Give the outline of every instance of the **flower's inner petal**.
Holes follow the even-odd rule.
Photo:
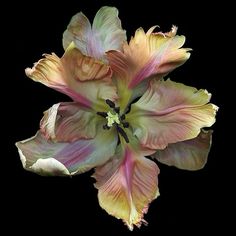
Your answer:
[[[44,112],[44,116],[40,123],[41,132],[45,135],[46,138],[49,139],[60,142],[71,142],[75,141],[79,139],[90,139],[95,137],[97,133],[97,129],[102,125],[101,123],[102,119],[93,112],[86,110],[77,103],[72,102],[70,103],[59,103],[52,106],[51,108]]]
[[[110,214],[119,219],[122,219],[131,231],[134,225],[140,227],[142,223],[146,223],[142,216],[147,212],[149,203],[156,198],[159,194],[157,181],[157,177],[159,170],[156,164],[152,161],[144,157],[142,152],[136,151],[127,146],[125,150],[119,150],[115,156],[107,163],[103,166],[96,168],[94,176],[98,182],[94,185],[99,189],[98,196],[100,206]]]
[[[195,138],[190,140],[185,141],[168,145],[164,150],[159,150],[152,156],[162,163],[170,166],[174,166],[181,169],[190,170],[198,170],[204,167],[207,161],[208,154],[210,150],[212,137],[212,131],[206,131],[202,130],[200,134]]]
[[[149,89],[145,93],[136,103],[132,104],[131,111],[126,117],[126,119],[132,126],[134,135],[138,137],[142,144],[146,147],[153,149],[164,149],[169,144],[195,138],[200,132],[201,128],[206,127],[210,127],[215,121],[216,112],[218,108],[214,105],[208,103],[211,96],[206,90],[198,90],[192,87],[186,86],[180,83],[176,83],[169,80],[165,81],[163,80],[155,81],[157,80],[151,81]]]
[[[30,139],[19,142],[16,144],[18,148],[19,152],[21,156],[22,163],[25,169],[35,172],[41,175],[58,175],[71,174],[69,175],[78,174],[87,171],[97,166],[102,165],[108,161],[114,154],[117,143],[117,136],[115,131],[113,129],[106,131],[100,130],[94,139],[81,139],[74,142],[66,143],[68,142],[55,142],[46,139],[44,135],[40,132]],[[55,168],[53,170],[53,164]]]
[[[72,17],[71,21],[63,35],[63,43],[65,51],[72,41],[73,41],[78,49],[85,55],[89,56],[106,61],[105,52],[111,50],[122,50],[122,46],[126,39],[126,32],[122,29],[120,20],[118,16],[118,10],[114,7],[108,7],[104,6],[97,13],[94,19],[92,28],[87,18],[81,12]]]

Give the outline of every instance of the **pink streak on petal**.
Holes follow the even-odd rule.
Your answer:
[[[130,194],[131,191],[131,182],[134,165],[134,161],[133,160],[131,151],[128,149],[126,149],[125,153],[125,157],[121,167],[124,170],[126,182],[128,186],[128,190]]]
[[[88,156],[94,151],[94,148],[87,142],[86,144],[86,141],[78,141],[73,144],[66,147],[55,156],[55,159],[59,160],[63,164],[68,168],[76,164],[78,164],[85,161]],[[67,157],[66,159],[62,157]],[[68,158],[69,157],[71,158]]]
[[[153,59],[150,59],[148,63],[141,69],[131,81],[129,84],[128,88],[131,89],[135,87],[137,85],[143,80],[150,76],[154,71],[157,63],[157,60],[155,58],[151,58]]]
[[[91,108],[91,104],[92,105],[90,100],[89,100],[85,97],[75,92],[71,89],[69,87],[63,86],[57,87],[59,86],[49,86],[60,92],[62,92],[70,97],[75,101],[80,103],[82,105],[86,107]]]

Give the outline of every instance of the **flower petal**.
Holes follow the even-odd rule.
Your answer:
[[[216,112],[218,108],[212,104],[206,104],[209,102],[211,95],[205,90],[197,90],[196,88],[190,87],[180,83],[176,83],[169,80],[166,81],[162,80],[154,80],[150,82],[150,87],[140,99],[136,103],[132,104],[131,112],[126,117],[126,121],[132,124],[134,135],[136,135],[144,146],[153,149],[164,149],[169,144],[195,138],[203,127],[210,127],[215,121]]]
[[[69,44],[73,41],[78,49],[80,49],[84,55],[91,56],[97,59],[102,59],[106,62],[105,56],[105,52],[111,50],[122,50],[122,45],[126,40],[126,32],[122,29],[120,20],[118,17],[118,10],[114,7],[108,7],[104,6],[97,13],[94,19],[92,28],[87,18],[81,12],[75,15],[72,19],[63,35],[63,44],[65,51]]]
[[[100,61],[94,59],[90,57],[84,56],[79,50],[75,48],[73,42],[65,53],[61,59],[54,54],[50,55],[45,55],[45,57],[37,62],[32,69],[28,68],[26,70],[26,75],[35,81],[43,83],[45,85],[70,96],[73,100],[78,102],[84,106],[88,107],[92,107],[92,105],[99,103],[103,99],[107,99],[114,100],[116,97],[116,89],[112,84],[111,77],[112,73],[109,67]]]
[[[181,48],[185,41],[185,37],[176,35],[177,28],[173,27],[171,32],[165,33],[152,33],[155,27],[152,27],[146,34],[141,27],[136,31],[135,36],[131,39],[129,44],[124,44],[124,52],[114,51],[107,52],[109,62],[114,73],[118,89],[118,95],[125,94],[120,101],[121,107],[125,107],[135,99],[143,94],[147,88],[149,80],[152,79],[151,75],[156,75],[156,77],[161,78],[177,67],[183,64],[190,56],[189,49]]]
[[[128,81],[128,87],[131,89],[137,86],[141,82],[148,77],[153,74],[159,75],[161,77],[172,71],[172,70],[181,65],[190,57],[189,49],[181,48],[185,41],[185,37],[181,36],[175,35],[177,29],[173,27],[172,33],[151,33],[155,27],[152,27],[146,34],[142,28],[139,28],[136,32],[134,37],[130,40],[129,44],[124,44],[124,52],[112,51],[108,53],[108,56],[112,69],[119,74],[123,74],[122,78]]]
[[[97,128],[101,119],[100,116],[98,116],[93,112],[86,110],[77,103],[72,102],[70,103],[59,103],[52,106],[51,108],[44,112],[44,116],[40,123],[41,132],[45,135],[46,138],[54,141],[65,142],[71,142],[75,141],[79,139],[90,139],[95,137],[97,132]]]
[[[202,130],[200,134],[195,138],[190,140],[185,141],[168,145],[164,150],[159,150],[153,155],[152,156],[162,163],[167,165],[170,166],[174,166],[181,169],[190,170],[198,170],[204,167],[207,161],[208,154],[210,150],[212,137],[212,130],[208,131],[206,131]]]
[[[30,171],[37,173],[41,175],[72,175],[81,173],[89,170],[97,166],[102,165],[108,161],[110,157],[114,155],[115,150],[117,143],[117,137],[115,131],[111,129],[106,131],[100,130],[94,139],[84,140],[86,139],[81,139],[74,142],[67,143],[65,142],[54,142],[50,140],[47,140],[41,132],[39,132],[33,137],[29,139],[22,141],[16,143],[21,159],[24,168]]]
[[[103,166],[96,168],[94,176],[98,182],[94,185],[98,188],[98,197],[100,206],[110,214],[119,219],[122,219],[131,231],[133,229],[133,225],[140,227],[142,223],[146,223],[142,216],[147,212],[149,203],[159,196],[157,176],[159,172],[157,165],[152,161],[144,157],[142,152],[136,151],[127,146],[125,150],[119,150],[116,155],[111,158],[110,161]]]
[[[63,46],[65,51],[71,43],[72,42],[74,42],[77,48],[85,55],[92,56],[88,54],[87,49],[87,45],[89,38],[92,33],[91,25],[87,17],[81,12],[80,12],[75,15],[72,18],[67,28],[63,34]]]

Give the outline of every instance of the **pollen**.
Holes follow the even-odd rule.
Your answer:
[[[115,123],[120,124],[119,115],[116,113],[114,114],[109,111],[107,114],[107,118],[106,116],[107,122],[107,126],[109,127],[113,127],[111,126]]]

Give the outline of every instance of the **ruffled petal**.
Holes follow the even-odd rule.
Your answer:
[[[74,142],[66,143],[68,142],[54,142],[47,139],[40,131],[33,137],[29,139],[22,141],[16,143],[21,159],[23,166],[25,169],[36,173],[42,175],[72,175],[81,173],[89,170],[97,166],[102,165],[108,161],[114,154],[117,143],[117,136],[114,130],[105,130],[107,131],[100,130],[94,139],[81,139]]]
[[[142,153],[127,146],[124,150],[118,150],[117,154],[111,158],[111,160],[103,166],[96,168],[94,176],[98,182],[94,185],[98,188],[98,197],[100,206],[110,214],[119,219],[122,219],[131,231],[134,225],[140,227],[142,223],[148,223],[143,219],[143,215],[147,212],[149,203],[159,196],[158,183],[157,177],[159,172],[157,165],[152,161],[144,157]]]
[[[67,49],[67,50],[61,59],[54,54],[50,55],[45,55],[45,57],[37,62],[32,69],[28,68],[26,70],[26,75],[35,81],[43,83],[45,85],[70,96],[74,101],[79,102],[81,105],[92,108],[91,107],[96,105],[104,99],[108,99],[113,100],[117,97],[116,92],[116,88],[112,84],[111,77],[112,73],[109,67],[100,61],[94,59],[90,57],[85,56],[76,48],[75,48],[73,42]]]
[[[113,71],[114,71],[119,94],[123,93],[125,89],[126,98],[122,98],[121,104],[124,106],[128,103],[141,95],[146,89],[151,75],[155,75],[159,78],[163,77],[177,67],[183,64],[190,56],[189,49],[181,48],[185,41],[185,37],[176,35],[177,28],[173,26],[172,31],[164,34],[160,32],[158,33],[152,33],[155,27],[152,27],[146,34],[142,28],[139,28],[136,32],[134,37],[130,40],[129,44],[124,44],[124,52],[114,51],[107,52],[109,62]]]
[[[54,141],[65,142],[73,142],[79,139],[90,139],[95,137],[97,132],[97,128],[102,125],[102,118],[93,112],[86,110],[78,104],[73,102],[69,103],[59,103],[52,106],[51,108],[44,112],[44,116],[41,121],[40,124],[41,131],[47,139],[50,139]]]
[[[122,46],[126,39],[126,32],[122,29],[121,22],[118,16],[118,10],[114,7],[109,7],[105,6],[100,9],[97,13],[94,19],[92,28],[87,18],[81,12],[75,15],[72,19],[63,35],[63,44],[65,51],[72,41],[73,41],[78,49],[80,49],[83,54],[89,56],[106,61],[105,52],[111,50],[122,50]]]
[[[206,131],[202,130],[201,132],[196,138],[189,140],[173,144],[168,145],[164,150],[159,150],[153,155],[152,156],[162,163],[165,164],[169,166],[174,166],[181,169],[190,170],[192,171],[201,169],[205,166],[211,146],[212,136],[212,130],[208,131]]]
[[[211,95],[205,90],[197,90],[196,88],[190,87],[180,83],[176,83],[169,80],[166,81],[162,80],[154,80],[150,82],[150,87],[140,99],[136,103],[132,104],[131,112],[126,117],[126,121],[132,124],[133,132],[139,139],[143,146],[153,149],[164,149],[169,144],[195,138],[200,132],[202,128],[212,126],[215,121],[215,117],[218,107],[208,102],[209,102]]]

